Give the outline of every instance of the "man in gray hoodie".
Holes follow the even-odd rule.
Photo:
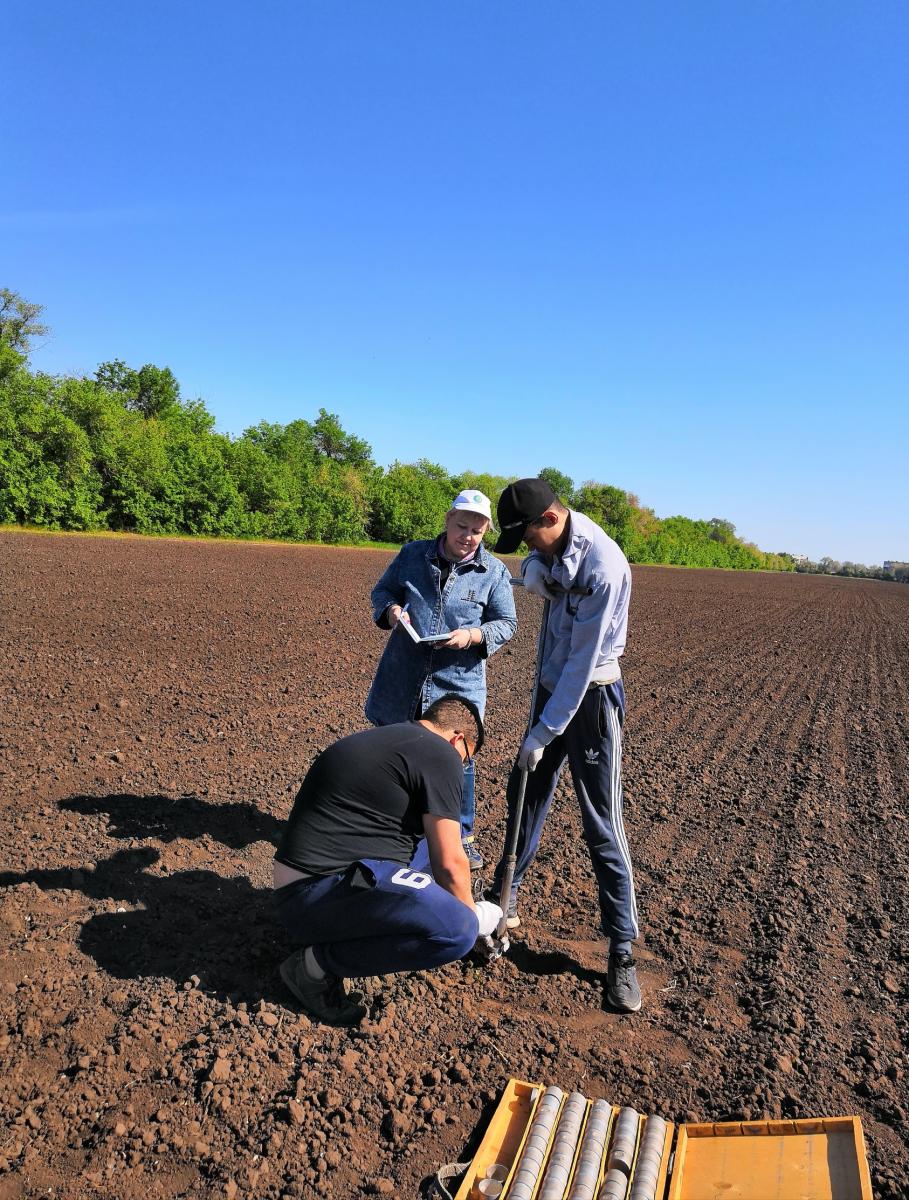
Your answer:
[[[618,544],[585,514],[566,508],[543,479],[521,479],[505,488],[496,511],[501,532],[495,552],[512,554],[523,540],[531,551],[522,569],[525,587],[552,601],[543,646],[537,709],[510,776],[507,794],[509,818],[506,845],[510,839],[521,772],[528,772],[512,894],[501,899],[511,929],[518,926],[516,891],[535,857],[561,769],[567,758],[580,808],[583,828],[598,886],[602,929],[610,941],[607,974],[607,1000],[620,1011],[636,1012],[642,1004],[631,943],[639,936],[632,865],[624,828],[621,774],[621,743],[625,696],[619,661],[625,647],[631,584],[630,567]],[[498,864],[491,895],[500,896],[505,860]],[[549,592],[552,583],[565,591]],[[587,594],[565,594],[569,589]]]

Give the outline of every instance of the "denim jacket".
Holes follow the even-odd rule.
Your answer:
[[[380,661],[365,706],[366,717],[377,726],[416,718],[441,695],[453,693],[473,701],[483,714],[486,698],[486,658],[512,638],[517,624],[510,575],[505,565],[480,545],[472,561],[453,565],[443,591],[441,587],[441,571],[436,562],[437,538],[406,543],[380,578],[371,594],[374,621],[382,628],[388,628],[384,613],[391,604],[408,605],[408,613],[417,632],[423,636],[464,628],[480,628],[483,636],[479,645],[463,650],[446,649],[434,643],[415,644],[403,630],[392,630]]]

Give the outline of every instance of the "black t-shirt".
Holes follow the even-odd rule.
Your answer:
[[[415,721],[374,728],[344,738],[327,748],[311,766],[298,793],[275,856],[278,861],[310,874],[325,875],[341,872],[360,859],[373,857],[408,864],[423,833],[423,815],[428,814],[459,821],[463,772],[462,758],[451,744]]]

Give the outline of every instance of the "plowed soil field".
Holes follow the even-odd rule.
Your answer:
[[[907,784],[909,777],[909,587],[862,581],[637,567],[625,671],[629,702],[625,749],[626,827],[636,868],[643,931],[638,957],[645,1007],[634,1017],[608,1012],[603,997],[604,948],[570,783],[562,782],[540,855],[520,896],[524,923],[511,956],[485,969],[467,961],[430,973],[361,981],[371,1014],[360,1030],[336,1032],[300,1018],[275,969],[290,948],[269,912],[272,848],[304,771],[322,746],[365,725],[361,707],[385,636],[371,625],[367,594],[391,555],[378,551],[7,534],[0,534],[0,927],[6,951],[0,967],[0,1197],[413,1197],[437,1165],[470,1155],[509,1076],[555,1083],[676,1120],[860,1114],[867,1137],[876,1197],[893,1200],[909,1192]],[[480,846],[491,864],[500,850],[506,774],[527,714],[539,602],[519,594],[519,634],[490,664],[489,740],[479,765]]]

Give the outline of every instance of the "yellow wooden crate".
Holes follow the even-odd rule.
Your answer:
[[[505,1200],[533,1120],[536,1107],[545,1090],[545,1085],[521,1080],[512,1079],[506,1087],[477,1152],[453,1200],[470,1200],[477,1195],[476,1186],[484,1178],[489,1167],[495,1163],[507,1167],[508,1175],[501,1195]],[[656,1195],[662,1199],[665,1192],[674,1128],[671,1123],[667,1123]],[[590,1100],[581,1126],[566,1192],[570,1189],[591,1104]],[[605,1144],[610,1145],[618,1108],[613,1106]],[[600,1166],[597,1193],[605,1177],[608,1154],[604,1153]],[[635,1161],[648,1117],[644,1117],[638,1127]],[[545,1173],[546,1160],[533,1194],[538,1192]],[[555,1135],[556,1122],[550,1140],[550,1149]]]
[[[676,1129],[667,1122],[655,1195],[658,1200],[873,1200],[860,1118],[854,1117],[826,1117],[798,1120],[686,1124]],[[474,1200],[490,1165],[501,1164],[507,1172],[501,1200],[508,1200],[509,1189],[545,1085],[513,1078],[507,1085],[476,1154],[456,1194],[455,1200]],[[618,1108],[613,1105],[597,1185],[597,1194],[605,1177]],[[569,1193],[592,1101],[588,1101],[565,1194]],[[639,1123],[634,1161],[630,1170],[629,1193],[633,1184],[641,1142],[648,1118],[644,1116]],[[534,1195],[539,1191],[555,1134],[555,1124]]]
[[[860,1120],[850,1116],[777,1121],[688,1124],[679,1128],[668,1200],[804,1200],[873,1200]]]

